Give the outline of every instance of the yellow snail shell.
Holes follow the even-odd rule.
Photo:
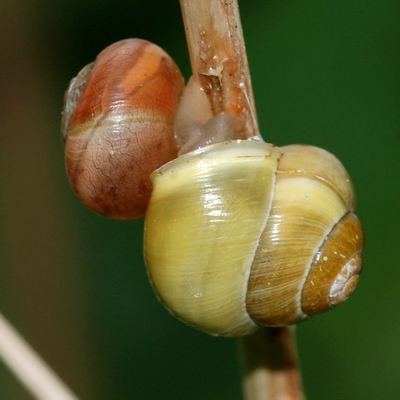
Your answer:
[[[348,175],[341,163],[331,154],[321,149],[310,146],[288,146],[280,149],[270,144],[253,141],[230,141],[209,146],[184,155],[160,168],[152,174],[153,191],[146,214],[144,246],[146,263],[151,282],[161,302],[176,316],[187,323],[210,334],[232,336],[249,334],[263,325],[276,326],[298,322],[310,315],[324,311],[346,300],[356,287],[361,268],[362,228],[353,212],[355,205],[354,191]]]

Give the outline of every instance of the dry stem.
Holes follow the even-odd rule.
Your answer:
[[[23,338],[9,323],[0,312],[0,357],[9,368],[33,396],[39,400],[76,400],[78,399],[45,362],[29,345]]]
[[[282,327],[278,328],[264,328],[251,335],[241,339],[241,350],[244,363],[245,375],[243,387],[246,400],[304,400],[300,372],[298,367],[297,352],[295,344],[294,327]]]
[[[244,139],[259,135],[254,102],[244,42],[237,1],[207,0],[180,0],[193,75],[194,79],[198,81],[209,98],[213,114],[216,115],[223,111],[232,116],[235,126],[236,137]]]

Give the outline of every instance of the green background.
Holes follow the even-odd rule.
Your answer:
[[[63,94],[71,78],[103,48],[115,41],[128,37],[142,37],[157,43],[172,55],[185,76],[189,78],[189,63],[178,1],[112,1],[94,0],[47,1],[1,0],[0,10],[0,309],[82,399],[241,399],[236,339],[213,338],[189,328],[172,317],[157,301],[148,282],[142,258],[142,221],[118,222],[99,217],[86,210],[73,195],[65,176],[59,126]],[[307,399],[400,399],[399,234],[400,106],[400,4],[398,0],[306,1],[284,0],[240,2],[243,24],[260,126],[265,139],[278,145],[301,142],[322,146],[339,157],[352,176],[358,195],[358,213],[366,232],[364,268],[359,287],[350,301],[330,312],[299,324],[297,334]],[[22,400],[31,398],[0,362],[0,399]]]

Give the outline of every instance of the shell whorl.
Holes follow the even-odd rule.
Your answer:
[[[247,295],[247,311],[259,324],[276,326],[297,322],[313,314],[322,312],[347,299],[344,293],[357,284],[361,265],[360,253],[363,245],[363,238],[361,226],[356,216],[352,212],[355,206],[355,196],[353,187],[346,171],[340,162],[331,154],[322,149],[311,146],[292,145],[281,148],[283,154],[279,160],[274,197],[267,225],[260,240],[260,244],[251,270]],[[344,270],[346,263],[352,260],[357,266]],[[338,238],[343,242],[336,245]],[[355,229],[351,229],[350,225],[354,225]],[[341,282],[344,289],[340,289]],[[342,236],[345,229],[346,235]],[[352,259],[357,255],[357,260]]]

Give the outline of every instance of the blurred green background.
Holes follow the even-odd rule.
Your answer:
[[[235,339],[214,338],[198,332],[177,321],[157,302],[148,282],[142,258],[142,221],[118,222],[99,217],[83,208],[70,189],[64,170],[59,126],[63,95],[70,79],[102,49],[113,42],[128,37],[142,37],[157,43],[171,54],[188,79],[189,63],[178,1],[132,0],[107,1],[97,0],[44,1],[1,0],[0,7],[0,309],[82,399],[241,399],[240,379]],[[364,269],[359,287],[351,300],[330,312],[300,324],[297,333],[307,399],[400,399],[400,324],[399,311],[400,253],[399,249],[400,93],[400,2],[396,0],[373,1],[369,0],[335,1],[254,0],[240,5],[260,125],[265,139],[279,145],[300,142],[324,147],[339,157],[352,176],[358,194],[358,212],[366,231]],[[23,400],[31,398],[0,362],[0,399]]]

